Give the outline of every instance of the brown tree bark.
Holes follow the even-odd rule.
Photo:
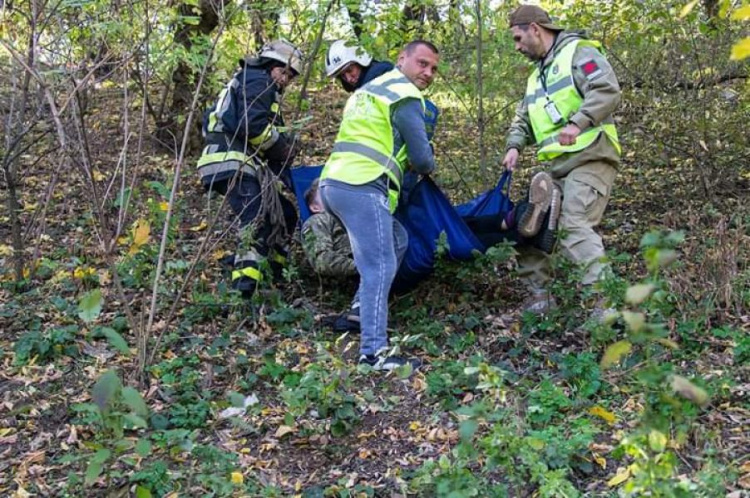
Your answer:
[[[185,61],[181,61],[173,73],[171,81],[173,90],[171,102],[166,113],[158,118],[156,136],[161,144],[167,149],[173,151],[178,149],[183,137],[184,116],[191,104],[196,81],[199,72],[193,68]],[[200,12],[196,13],[193,6],[187,3],[183,3],[178,7],[180,16],[198,16],[199,20],[197,24],[181,23],[175,32],[174,40],[189,51],[193,48],[193,38],[198,35],[207,35],[214,31],[219,25],[220,19],[220,12],[232,4],[232,0],[200,0]],[[190,128],[189,150],[197,150],[201,145],[200,130],[200,120],[196,120],[196,125]]]
[[[705,12],[712,22],[715,20],[718,15],[719,11],[719,0],[702,0],[702,4]]]
[[[24,71],[21,85],[18,94],[12,94],[13,103],[9,105],[7,120],[5,124],[4,148],[0,153],[0,162],[7,192],[7,207],[10,217],[11,239],[13,250],[12,259],[16,283],[20,284],[23,280],[23,272],[25,264],[25,246],[22,233],[23,228],[20,214],[22,207],[19,200],[22,181],[18,175],[18,168],[21,153],[28,148],[28,136],[38,122],[36,115],[30,124],[26,122],[26,113],[32,99],[31,75]],[[36,28],[40,17],[40,11],[36,1],[32,0],[30,4],[31,12],[28,18],[29,27],[28,42],[28,50],[26,56],[26,65],[31,68],[35,63],[35,56],[39,33]],[[21,70],[18,66],[15,70]]]
[[[714,30],[718,28],[717,24],[719,20],[720,3],[719,0],[701,0],[702,7],[708,19],[708,25]]]
[[[358,40],[361,40],[363,20],[360,10],[360,1],[346,1],[345,6],[347,10],[354,33]]]
[[[426,7],[418,2],[406,2],[402,11],[402,16],[403,30],[407,42],[415,37],[419,37],[423,33],[424,23],[426,15]]]
[[[280,7],[277,1],[269,0],[251,0],[244,8],[250,12],[251,22],[251,27],[256,48],[260,48],[265,43],[277,37],[277,31],[280,13]]]

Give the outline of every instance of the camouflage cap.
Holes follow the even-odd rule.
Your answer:
[[[521,25],[526,25],[534,23],[546,29],[553,31],[562,31],[565,29],[556,25],[555,25],[547,12],[538,6],[532,5],[522,5],[515,10],[510,16],[510,27]]]

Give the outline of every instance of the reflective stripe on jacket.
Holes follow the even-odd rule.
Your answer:
[[[332,153],[321,174],[321,179],[329,178],[353,185],[361,185],[375,180],[385,174],[389,178],[390,188],[396,193],[390,195],[392,212],[394,211],[407,161],[406,145],[401,146],[399,150],[395,151],[393,124],[391,118],[392,106],[405,98],[414,98],[420,101],[424,110],[424,100],[419,89],[406,78],[397,68],[374,80],[355,92],[347,101],[343,118]]]
[[[525,100],[528,110],[529,119],[535,140],[539,148],[537,154],[538,160],[547,161],[566,153],[576,152],[584,149],[593,144],[603,131],[620,154],[620,146],[617,131],[611,116],[598,125],[583,130],[573,145],[561,145],[558,140],[558,136],[563,127],[568,123],[568,119],[576,113],[584,101],[576,87],[573,75],[573,57],[579,44],[592,46],[601,51],[601,44],[595,41],[579,39],[571,41],[560,50],[546,70],[546,92],[538,68],[528,78]],[[555,125],[545,108],[549,101],[554,103],[559,113],[564,119]]]
[[[244,173],[253,174],[256,168],[262,164],[259,156],[280,141],[283,120],[280,113],[280,101],[281,97],[276,84],[264,68],[256,66],[253,60],[242,61],[242,66],[221,92],[215,104],[209,111],[205,118],[204,129],[207,144],[198,162],[198,166],[201,177],[205,178],[237,171],[240,168]]]

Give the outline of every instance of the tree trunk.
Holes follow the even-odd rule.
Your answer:
[[[185,61],[180,61],[172,76],[171,84],[173,88],[171,104],[165,116],[161,116],[157,126],[156,135],[162,146],[171,151],[177,150],[182,140],[185,113],[191,105],[196,79],[200,71],[192,67]],[[175,32],[174,40],[188,51],[193,50],[193,37],[200,35],[208,35],[219,25],[220,19],[219,12],[231,4],[233,0],[200,0],[199,22],[195,24],[181,23]],[[197,150],[201,145],[200,130],[200,120],[196,120],[196,125],[189,130],[189,150]],[[182,3],[179,7],[180,17],[187,16],[195,16],[194,6],[188,3]]]
[[[479,157],[479,169],[482,177],[486,177],[486,149],[484,141],[485,129],[485,121],[483,103],[483,75],[482,68],[483,64],[482,60],[483,42],[483,24],[481,0],[476,0],[477,34],[476,44],[477,58],[477,102],[478,106],[477,113]]]
[[[407,2],[404,6],[402,13],[403,32],[405,33],[406,42],[408,42],[416,36],[420,36],[423,32],[426,9],[425,5],[420,5],[419,2]]]
[[[279,21],[280,10],[281,8],[278,1],[268,0],[252,0],[244,5],[245,10],[249,12],[253,37],[256,49],[258,49],[265,43],[276,37]]]
[[[461,19],[460,4],[458,0],[450,0],[448,12],[448,25],[453,27],[453,34],[456,38],[456,39],[461,41],[461,45],[466,40],[467,36],[466,30]]]
[[[708,19],[708,25],[713,29],[717,29],[717,22],[719,15],[720,8],[720,4],[719,0],[702,0],[702,5]]]
[[[702,0],[702,4],[707,16],[708,16],[713,23],[717,17],[719,13],[720,4],[719,6],[719,0]]]
[[[326,10],[319,24],[319,28],[311,55],[310,56],[310,61],[314,61],[321,46],[328,18],[335,2],[335,0],[329,0]],[[308,100],[307,88],[312,71],[313,65],[311,62],[306,64],[300,92],[300,97],[295,118],[295,121],[300,115],[304,102]]]
[[[260,13],[256,11],[251,13],[252,21],[251,20],[252,27],[253,37],[256,47],[260,47],[264,44],[265,32],[262,17]]]
[[[360,10],[360,5],[359,1],[346,1],[345,4],[350,20],[354,33],[358,40],[361,40],[363,20]]]
[[[30,104],[31,94],[31,74],[17,66],[15,71],[23,71],[23,78],[20,89],[20,101],[12,103],[9,107],[4,140],[5,144],[2,162],[7,191],[7,206],[10,217],[11,233],[11,241],[13,249],[13,265],[16,283],[20,284],[23,280],[23,272],[25,264],[25,246],[22,234],[22,221],[19,215],[22,208],[19,198],[19,188],[22,186],[18,177],[18,163],[20,156],[17,152],[25,146],[25,135],[29,134],[35,125],[27,126],[26,119],[27,108]],[[39,10],[36,2],[32,0],[29,21],[28,50],[26,58],[27,67],[34,67],[37,41],[37,23],[39,15]],[[14,92],[11,98],[15,101],[18,95]],[[14,131],[18,131],[18,135],[14,135]]]

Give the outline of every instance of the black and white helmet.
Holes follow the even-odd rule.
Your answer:
[[[352,44],[347,45],[347,41],[343,40],[337,40],[329,48],[326,58],[326,73],[328,77],[334,77],[343,69],[348,65],[353,62],[357,63],[362,66],[368,66],[372,60],[372,56],[359,46]]]

